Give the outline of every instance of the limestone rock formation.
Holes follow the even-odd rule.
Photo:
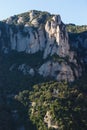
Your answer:
[[[73,82],[74,80],[74,76],[73,71],[70,66],[66,63],[62,63],[60,64],[57,62],[52,62],[48,61],[48,62],[42,65],[39,69],[40,76],[41,75],[43,75],[45,77],[50,76],[48,77],[53,77],[59,81],[62,80],[70,81]]]
[[[48,128],[53,128],[58,130],[58,124],[54,122],[53,123],[52,117],[49,111],[48,110],[44,118],[44,122],[47,124]]]
[[[30,12],[30,17],[31,25],[34,25],[25,27],[27,26],[20,25],[24,23],[23,18],[18,16],[16,19],[19,26],[12,26],[4,25],[6,26],[5,29],[6,34],[9,41],[8,42],[10,43],[4,43],[4,39],[2,36],[2,46],[3,48],[4,44],[8,44],[5,46],[9,46],[11,50],[16,50],[20,52],[25,51],[25,52],[30,54],[35,53],[40,50],[43,51],[44,51],[43,57],[46,58],[47,58],[48,55],[52,55],[56,53],[57,55],[65,57],[67,54],[68,56],[69,50],[68,35],[66,31],[65,25],[63,24],[59,15],[50,16],[50,18],[46,20],[46,22],[45,23],[41,23],[39,22],[40,16],[36,17],[36,15],[34,11]],[[13,19],[14,21],[14,17],[9,17],[11,18],[7,19],[6,23],[13,24],[12,21]],[[2,30],[0,27],[0,31],[2,34]]]
[[[33,76],[36,72],[44,77],[48,77],[49,76],[54,78],[59,81],[62,80],[70,81],[71,82],[75,80],[75,78],[77,78],[81,76],[83,70],[77,59],[77,52],[72,50],[70,49],[72,48],[77,49],[77,51],[79,46],[83,47],[85,51],[84,58],[83,57],[80,59],[85,61],[82,61],[87,63],[87,38],[86,34],[84,34],[86,38],[85,38],[84,43],[83,45],[83,40],[80,35],[77,38],[77,42],[71,40],[71,42],[69,41],[69,37],[66,28],[65,24],[62,21],[60,15],[52,15],[46,12],[44,12],[32,10],[32,11],[18,15],[13,16],[5,20],[0,22],[0,53],[3,54],[7,55],[11,54],[12,51],[16,51],[20,53],[22,52],[26,54],[27,55],[35,54],[39,52],[42,52],[43,54],[39,62],[40,63],[34,63],[33,61],[33,64],[37,64],[38,67],[34,68],[28,64],[29,68],[26,67],[26,61],[24,64],[23,61],[17,69],[23,72],[23,74],[27,73]],[[56,60],[54,60],[54,55],[58,55],[57,56]],[[79,48],[79,52],[83,51]],[[40,61],[44,60],[41,63]]]

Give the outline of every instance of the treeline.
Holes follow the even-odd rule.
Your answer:
[[[81,25],[83,26],[72,24],[66,24],[67,31],[69,32],[76,33],[80,33],[86,31],[87,31],[87,25]]]

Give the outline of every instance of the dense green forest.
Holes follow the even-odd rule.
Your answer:
[[[28,129],[35,130],[48,130],[48,124],[44,121],[46,116],[46,113],[49,112],[51,116],[51,125],[56,125],[58,128],[58,130],[86,130],[87,128],[87,115],[86,117],[87,109],[87,76],[86,74],[81,78],[73,83],[60,82],[52,81],[42,81],[45,83],[39,83],[37,79],[37,81],[36,85],[33,85],[33,81],[29,80],[29,78],[24,78],[20,81],[19,86],[15,84],[15,88],[13,88],[13,94],[15,95],[12,95],[12,89],[10,93],[10,88],[1,88],[0,91],[0,130],[15,130],[21,126],[25,128],[25,130],[30,130]],[[14,76],[14,83],[17,80],[13,73],[12,78],[8,79],[8,86],[10,81]],[[49,128],[50,130],[54,130],[54,128]],[[22,86],[22,91],[20,85],[23,84]],[[27,88],[25,87],[27,84]],[[36,78],[39,79],[39,78],[40,77]],[[34,87],[29,87],[32,86]],[[8,93],[9,90],[9,95]]]

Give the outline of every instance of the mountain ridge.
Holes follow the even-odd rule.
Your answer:
[[[31,11],[27,13],[21,15],[13,16],[0,23],[0,130],[51,130],[79,130],[77,129],[83,130],[87,130],[87,115],[86,117],[87,110],[86,105],[87,107],[87,45],[87,32],[81,32],[81,29],[75,26],[73,28],[71,25],[67,26],[62,22],[60,15],[52,15],[46,12],[45,13],[38,11]]]
[[[22,65],[19,65],[18,68],[19,71],[26,72],[27,74],[29,73],[25,71],[30,71],[32,70],[33,75],[35,72],[38,73],[44,77],[50,76],[58,80],[61,80],[74,81],[74,79],[80,77],[83,70],[82,69],[81,64],[78,64],[76,59],[75,56],[77,52],[74,52],[70,50],[70,46],[69,39],[65,24],[61,21],[61,19],[60,15],[52,15],[46,12],[44,12],[32,10],[32,11],[8,18],[4,23],[1,23],[0,34],[1,52],[4,53],[8,54],[11,50],[14,51],[20,52],[24,52],[27,54],[34,54],[40,51],[43,52],[43,56],[42,57],[43,61],[48,58],[49,60],[40,65],[37,71],[37,68],[31,68],[33,67],[25,64],[27,63],[22,63]],[[16,65],[13,64],[11,67]],[[58,61],[61,61],[59,64]],[[73,68],[72,70],[72,66],[74,66]],[[52,59],[57,59],[55,60]]]

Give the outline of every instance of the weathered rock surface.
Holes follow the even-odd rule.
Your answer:
[[[25,75],[29,75],[34,76],[35,74],[35,73],[34,69],[29,66],[30,65],[22,64],[18,65],[14,64],[8,69],[12,72],[13,70],[17,70],[16,69],[21,72]]]
[[[72,36],[70,38],[71,40],[69,42],[68,32],[67,34],[65,23],[64,25],[62,21],[60,15],[52,15],[46,12],[42,12],[33,10],[32,11],[19,15],[10,17],[2,22],[0,22],[0,53],[4,53],[5,55],[9,55],[11,51],[23,52],[26,54],[36,54],[37,52],[41,52],[43,53],[42,60],[43,58],[43,63],[32,63],[38,66],[35,64],[39,64],[39,67],[34,68],[28,64],[22,62],[18,68],[18,72],[19,71],[23,72],[23,74],[29,74],[34,77],[36,71],[37,72],[44,77],[48,77],[49,76],[54,78],[59,81],[62,80],[70,81],[71,82],[82,75],[83,68],[81,67],[82,61],[87,63],[87,34],[85,33],[83,38],[81,34],[73,40],[71,38]],[[56,62],[52,59],[50,60],[46,60],[53,56],[56,55],[60,58],[64,59],[60,63],[58,59],[58,57]],[[15,66],[12,67],[11,65],[10,69],[11,71],[14,67]],[[78,58],[78,53],[80,57],[80,59],[78,59]],[[83,49],[84,50],[84,54],[82,54]],[[74,48],[74,50],[72,49],[70,48]],[[80,60],[81,62],[77,62]],[[80,54],[81,51],[81,56]]]
[[[2,46],[3,48],[4,44],[7,44],[6,46],[9,46],[11,50],[17,50],[19,52],[25,51],[25,52],[30,54],[38,52],[40,50],[44,51],[43,57],[46,58],[47,58],[48,55],[52,55],[56,53],[57,55],[65,57],[67,54],[68,56],[69,50],[68,35],[66,31],[65,25],[63,24],[59,15],[51,16],[50,15],[50,19],[48,19],[44,22],[46,23],[40,23],[40,20],[38,19],[41,19],[40,16],[36,17],[37,16],[33,10],[31,13],[30,11],[30,17],[31,25],[34,25],[32,26],[27,26],[27,27],[22,25],[24,21],[23,22],[23,17],[19,16],[15,19],[17,19],[17,24],[19,24],[14,26],[14,27],[9,25],[5,25],[4,29],[7,36],[6,36],[8,40],[8,45],[7,43],[4,43],[4,40],[2,31],[3,31],[1,27],[0,30],[0,34],[2,34]],[[14,24],[12,22],[13,19],[14,21],[14,17],[9,17],[11,18],[7,19],[6,23],[10,24]],[[27,23],[23,24],[25,25]]]
[[[51,128],[58,129],[58,124],[52,120],[52,116],[48,110],[44,118],[44,122],[47,124],[48,128]]]
[[[52,62],[48,61],[48,62],[42,65],[39,69],[39,74],[45,76],[43,77],[47,77],[47,76],[56,78],[59,82],[61,80],[72,81],[70,82],[74,81],[74,76],[73,71],[70,66],[66,63],[63,63],[59,64],[58,62]]]

